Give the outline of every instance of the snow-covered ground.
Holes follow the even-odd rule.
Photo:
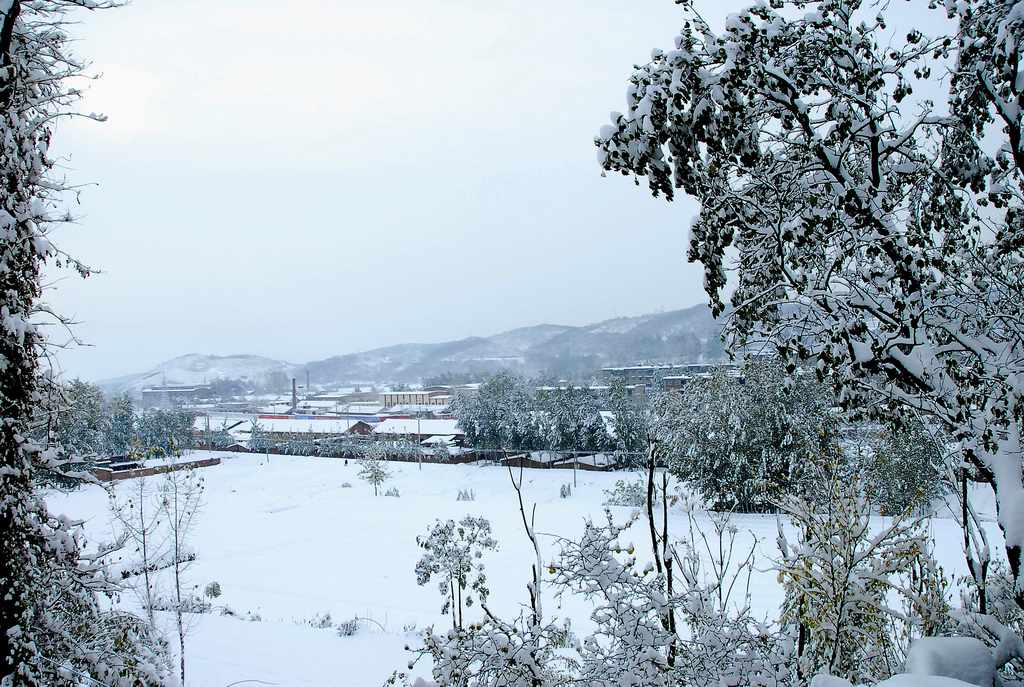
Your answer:
[[[441,600],[435,585],[417,586],[413,569],[420,552],[414,539],[437,519],[458,519],[469,513],[490,518],[500,549],[485,556],[491,594],[489,605],[501,615],[518,614],[527,599],[525,588],[531,556],[506,468],[464,465],[391,464],[400,497],[373,496],[371,488],[357,478],[358,464],[335,459],[196,452],[191,457],[222,456],[222,464],[202,470],[206,488],[192,543],[198,558],[188,572],[189,582],[201,590],[212,580],[220,583],[223,594],[215,604],[232,608],[235,618],[214,613],[196,616],[187,646],[190,687],[220,687],[248,679],[279,686],[306,685],[378,686],[410,659],[403,646],[416,640],[415,629],[434,624],[444,628],[451,619],[440,614]],[[632,474],[579,472],[571,498],[559,498],[560,485],[573,482],[572,470],[523,470],[526,499],[537,504],[536,529],[543,534],[546,561],[558,551],[557,537],[578,538],[586,518],[603,518],[605,491]],[[759,538],[759,571],[752,583],[753,607],[760,613],[774,617],[782,595],[770,569],[776,531],[774,516],[735,516],[743,541]],[[47,499],[54,511],[87,520],[87,531],[93,542],[112,539],[112,527],[106,494],[96,486],[68,494],[54,493]],[[936,555],[948,575],[965,572],[955,522],[939,516],[930,522],[937,542]],[[572,618],[575,627],[586,629],[589,606],[580,599],[549,599],[545,606],[546,614]],[[310,627],[305,621],[328,612],[335,622],[358,616],[370,619],[355,636],[341,637],[333,630]],[[647,540],[636,525],[631,537],[642,554]],[[136,487],[133,479],[114,485],[123,498]],[[474,490],[475,502],[456,501],[458,490]],[[682,534],[685,515],[673,515],[675,531]],[[993,547],[1002,543],[996,527],[989,522]],[[625,519],[633,509],[614,507],[615,517]],[[129,592],[121,603],[136,603]],[[470,608],[467,621],[479,611]],[[240,619],[258,615],[259,621]]]

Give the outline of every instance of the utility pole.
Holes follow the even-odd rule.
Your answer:
[[[297,389],[296,379],[294,376],[292,379],[292,401],[291,414],[295,414],[297,411],[297,402],[298,404]]]

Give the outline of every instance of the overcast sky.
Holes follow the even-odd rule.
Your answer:
[[[700,269],[685,263],[686,227],[696,207],[686,198],[669,205],[623,177],[601,178],[591,139],[613,109],[623,109],[630,65],[647,60],[651,47],[670,47],[681,17],[672,0],[350,1],[137,0],[125,8],[86,16],[77,49],[103,78],[93,85],[84,109],[106,112],[109,122],[66,125],[57,133],[74,181],[96,183],[82,194],[81,225],[57,236],[63,247],[104,272],[89,280],[63,279],[46,298],[79,321],[77,333],[92,346],[62,354],[65,373],[95,379],[148,369],[164,359],[190,352],[260,354],[299,362],[401,342],[437,341],[545,322],[577,324],[701,303]]]

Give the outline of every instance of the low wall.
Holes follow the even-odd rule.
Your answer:
[[[91,471],[101,481],[107,482],[156,475],[172,471],[185,470],[208,467],[220,464],[222,460],[218,457],[206,459],[154,466],[121,471],[115,471],[105,468],[96,468]]]

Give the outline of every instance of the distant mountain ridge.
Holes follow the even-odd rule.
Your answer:
[[[379,382],[412,383],[450,373],[482,375],[505,369],[529,375],[549,373],[559,376],[586,376],[604,366],[652,362],[699,362],[724,360],[725,354],[720,338],[721,327],[704,304],[684,309],[646,315],[615,318],[589,325],[577,326],[543,324],[509,330],[487,337],[473,337],[437,343],[406,343],[298,364],[253,355],[213,356],[191,354],[170,360],[148,372],[99,382],[101,386],[112,391],[135,391],[160,382],[192,384],[219,378],[243,379],[257,383],[277,372],[304,377],[307,370],[313,383],[321,385]]]

